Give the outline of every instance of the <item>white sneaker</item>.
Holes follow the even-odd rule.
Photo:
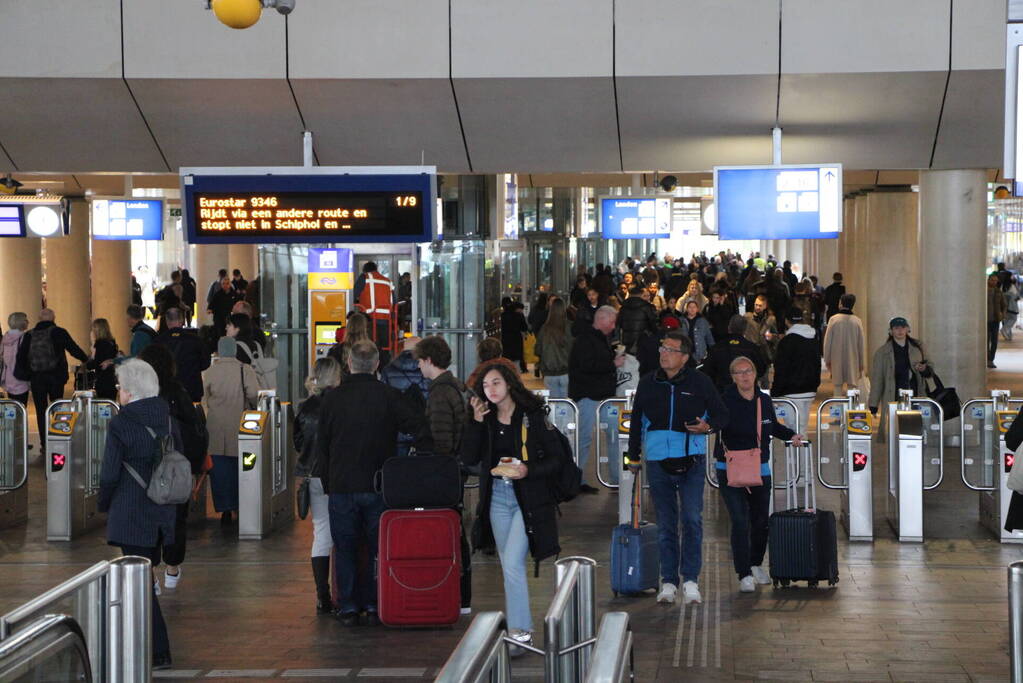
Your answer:
[[[530,632],[514,629],[509,631],[509,637],[516,642],[525,645],[532,645],[532,635]],[[528,651],[523,648],[516,645],[510,645],[509,650],[509,656],[514,658],[526,653]]]
[[[156,596],[160,596],[162,593],[160,584],[158,580],[154,580],[154,591]]]
[[[674,584],[668,583],[664,583],[656,599],[657,603],[673,604],[676,600],[677,588]]]
[[[181,577],[182,568],[178,567],[178,574],[171,574],[165,570],[165,578],[164,585],[166,589],[173,590],[175,589]]]
[[[743,593],[750,593],[755,592],[756,588],[756,584],[753,576],[749,575],[740,579],[739,584],[739,591]]]
[[[773,582],[768,572],[764,570],[761,566],[753,566],[751,569],[753,578],[757,584],[764,585],[769,585]]]
[[[702,600],[698,585],[695,581],[686,581],[683,585],[684,604],[695,603],[701,603]]]

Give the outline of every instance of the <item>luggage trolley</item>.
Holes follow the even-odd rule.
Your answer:
[[[256,409],[242,411],[239,428],[239,492],[238,535],[241,540],[260,540],[285,523],[293,520],[295,511],[292,482],[295,457],[291,438],[292,422],[289,403],[280,401],[275,390],[259,391]]]
[[[910,390],[899,390],[899,400],[888,404],[888,471],[888,491],[886,497],[887,519],[901,542],[923,542],[923,491],[936,489],[943,481],[944,438],[943,429],[944,414],[940,405],[931,399],[913,396]]]
[[[846,398],[833,398],[822,401],[817,411],[817,476],[820,483],[827,488],[841,491],[841,520],[848,532],[850,541],[873,541],[873,513],[871,440],[873,433],[873,420],[857,389],[850,389]],[[837,477],[831,481],[825,476],[825,471]]]
[[[28,468],[27,446],[28,440],[27,414],[25,408],[18,401],[3,399],[0,403],[0,530],[25,523],[27,518],[28,488],[27,484]]]
[[[787,442],[781,439],[773,438],[771,452],[772,493],[769,503],[769,512],[775,512],[775,491],[789,489],[790,467],[788,460],[788,451]],[[801,433],[801,427],[798,409],[794,402],[788,399],[780,398],[772,398],[775,413],[779,422],[793,429],[797,434]],[[715,488],[720,488],[716,471],[716,462],[713,457],[715,441],[717,437],[716,432],[708,435],[708,454],[706,458],[706,478],[708,483]],[[798,483],[804,476],[802,464],[802,459],[796,456],[791,471],[795,479],[792,483]],[[783,462],[783,466],[779,468],[779,462]],[[785,461],[779,461],[783,457]],[[779,475],[784,472],[784,476]]]
[[[113,401],[96,399],[93,391],[76,391],[70,400],[58,400],[49,405],[46,417],[47,433],[44,465],[47,481],[47,541],[69,541],[85,532],[102,524],[105,518],[97,511],[100,476],[109,422],[119,412],[119,406]]]
[[[962,451],[961,472],[962,480],[967,487],[979,492],[979,510],[980,522],[990,530],[1003,543],[1023,543],[1023,531],[1006,532],[1004,528],[1012,492],[1007,487],[1008,476],[1016,454],[1005,445],[1005,436],[1016,415],[1023,400],[1011,398],[1009,392],[1004,390],[991,390],[991,398],[979,398],[968,401],[962,406],[960,430],[960,440]]]
[[[578,432],[579,410],[575,402],[567,398],[551,398],[549,390],[544,389],[540,390],[534,390],[534,394],[540,397],[550,409],[549,416],[553,425],[569,438],[572,448],[573,459],[578,465],[579,459],[579,436]]]

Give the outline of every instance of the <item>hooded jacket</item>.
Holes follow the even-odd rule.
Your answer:
[[[637,296],[629,296],[620,307],[617,323],[621,331],[621,341],[626,347],[629,353],[634,353],[636,344],[641,337],[647,334],[655,334],[657,330],[657,312],[653,305]]]
[[[768,369],[768,363],[761,347],[750,341],[742,335],[732,335],[722,338],[710,348],[703,362],[701,370],[711,378],[720,392],[732,384],[730,372],[730,364],[736,358],[744,356],[752,360],[756,368],[758,379],[764,376]]]
[[[728,412],[710,378],[701,372],[688,368],[684,368],[670,379],[662,369],[641,378],[634,399],[629,434],[629,460],[638,461],[642,452],[643,459],[651,461],[707,454],[707,436],[686,431],[686,424],[702,417],[714,429],[719,429],[728,423]]]
[[[19,395],[28,392],[30,388],[29,382],[17,379],[14,374],[19,348],[24,338],[23,330],[12,329],[3,335],[2,341],[3,375],[0,379],[0,385],[11,395]]]
[[[807,393],[816,394],[821,379],[820,349],[815,330],[806,324],[796,324],[791,326],[778,345],[775,360],[774,382],[771,391],[771,396],[782,396]]]

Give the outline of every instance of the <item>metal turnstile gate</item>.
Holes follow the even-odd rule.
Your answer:
[[[817,476],[820,483],[827,488],[841,491],[841,520],[848,532],[850,541],[873,541],[873,503],[871,470],[872,466],[871,443],[873,432],[873,420],[856,389],[850,389],[846,398],[827,399],[820,404],[817,413]]]
[[[46,419],[47,433],[44,465],[47,481],[47,541],[69,541],[88,530],[101,525],[105,519],[97,510],[100,477],[109,423],[118,412],[119,406],[113,401],[96,399],[92,391],[74,392],[72,399],[55,401],[48,407]]]
[[[903,542],[922,542],[924,533],[923,520],[923,491],[937,488],[943,480],[944,441],[943,425],[944,415],[941,406],[931,399],[913,396],[909,390],[900,390],[899,401],[888,404],[888,488],[886,496],[886,516],[898,539]]]
[[[573,400],[565,398],[551,398],[549,390],[543,389],[532,392],[543,399],[545,404],[549,407],[549,418],[552,424],[568,438],[571,445],[574,460],[578,465],[579,459],[579,435],[578,431],[579,419],[579,408]]]
[[[1023,403],[1023,399],[1012,399],[1006,390],[991,390],[991,398],[976,398],[963,404],[961,413],[960,440],[962,450],[961,467],[962,480],[967,487],[979,492],[979,521],[986,527],[1003,543],[1023,543],[1023,531],[1006,531],[1004,527],[1006,521],[1011,493],[1007,486],[1008,475],[1016,454],[1006,446],[1005,436]]]
[[[239,497],[238,528],[239,540],[260,540],[284,524],[294,519],[295,507],[292,482],[295,457],[292,439],[293,420],[289,403],[280,401],[275,390],[259,391],[256,410],[243,410],[239,427]]]
[[[14,400],[2,399],[0,403],[0,530],[25,523],[27,519],[28,487],[27,481],[28,471],[28,459],[27,455],[28,441],[27,413],[23,405]]]

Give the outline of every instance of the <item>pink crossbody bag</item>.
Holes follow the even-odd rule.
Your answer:
[[[757,392],[756,399],[757,404],[756,417],[756,448],[741,450],[729,450],[722,439],[725,455],[727,479],[728,487],[746,487],[763,486],[761,471],[761,450],[760,445],[762,412],[760,392]]]

